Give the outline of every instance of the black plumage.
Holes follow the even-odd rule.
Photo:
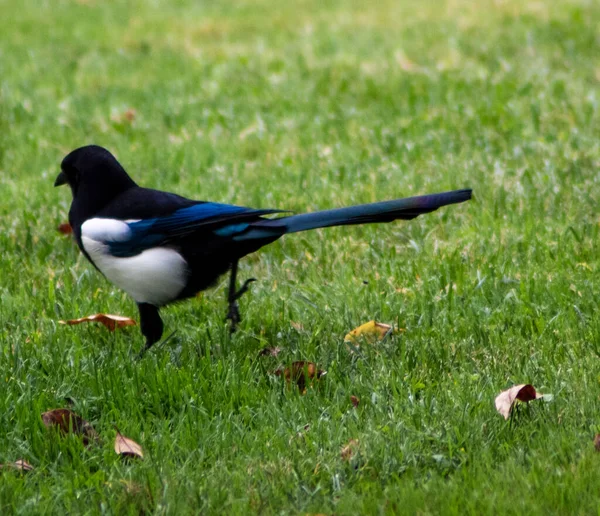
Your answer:
[[[247,290],[249,279],[239,291],[236,287],[237,264],[241,258],[276,240],[285,234],[322,227],[392,221],[398,219],[407,220],[445,205],[463,202],[471,198],[471,190],[467,189],[297,215],[268,217],[282,212],[278,210],[250,208],[193,200],[171,193],[140,187],[128,175],[112,154],[102,147],[91,145],[74,150],[64,158],[55,185],[69,184],[74,195],[68,217],[78,246],[92,264],[110,280],[133,296],[139,306],[141,330],[146,339],[145,351],[162,337],[163,325],[158,311],[161,306],[190,297],[214,284],[221,274],[231,271],[228,315],[234,328],[239,321],[238,298]]]

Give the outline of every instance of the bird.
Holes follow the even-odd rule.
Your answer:
[[[227,317],[233,332],[241,320],[238,301],[256,278],[249,278],[238,290],[237,285],[238,263],[240,259],[287,234],[325,227],[408,220],[450,204],[461,203],[472,198],[472,189],[466,189],[300,214],[290,214],[285,210],[252,208],[221,203],[193,200],[176,194],[139,186],[107,149],[97,145],[86,145],[72,151],[63,158],[54,186],[68,185],[73,193],[68,220],[78,247],[95,268],[111,282],[133,298],[139,310],[141,332],[145,340],[140,356],[161,339],[164,327],[159,311],[163,306],[192,297],[215,284],[219,277],[229,272],[228,305]]]

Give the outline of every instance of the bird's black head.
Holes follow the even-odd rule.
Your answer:
[[[73,204],[81,204],[80,208],[91,215],[103,208],[111,200],[124,191],[136,185],[113,155],[108,150],[96,145],[88,145],[74,150],[65,157],[61,164],[61,173],[57,176],[54,186],[69,185],[73,195]]]

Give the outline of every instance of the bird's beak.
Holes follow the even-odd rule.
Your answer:
[[[55,187],[63,185],[67,183],[68,181],[68,179],[66,175],[62,170],[57,177],[54,184]]]

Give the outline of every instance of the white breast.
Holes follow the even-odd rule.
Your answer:
[[[133,297],[136,302],[161,306],[175,300],[186,285],[188,271],[187,264],[183,257],[173,249],[162,247],[148,249],[137,255],[129,257],[115,257],[110,254],[108,245],[100,240],[101,234],[106,239],[106,229],[111,230],[108,240],[114,240],[126,224],[120,221],[113,221],[108,225],[104,225],[102,229],[95,223],[86,228],[91,221],[87,221],[82,227],[82,241],[83,247],[99,270],[105,275],[107,279]]]

